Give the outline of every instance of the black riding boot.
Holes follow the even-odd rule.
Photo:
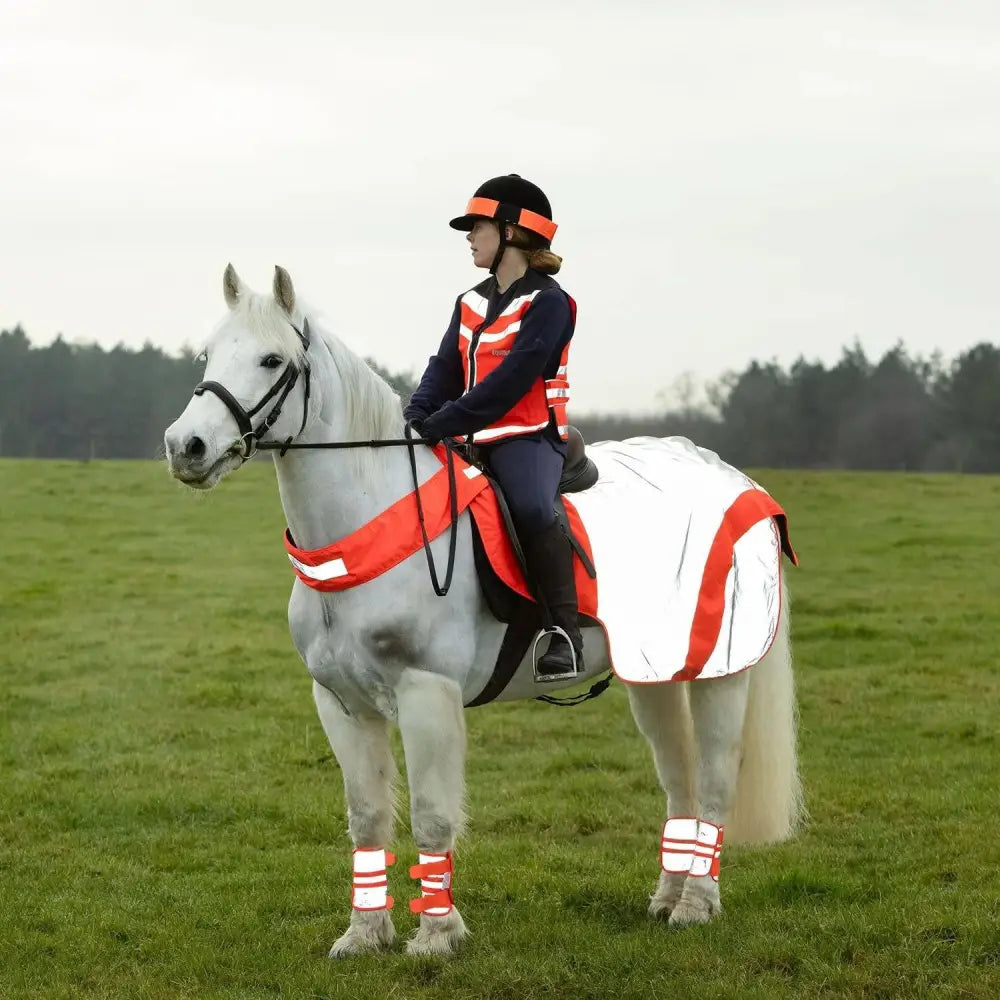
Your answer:
[[[551,624],[561,629],[569,636],[573,648],[559,632],[551,634],[548,651],[537,661],[538,678],[556,680],[565,675],[574,673],[574,650],[576,659],[576,672],[583,673],[582,638],[577,619],[578,605],[573,566],[574,554],[569,541],[558,522],[541,532],[521,539],[529,571],[552,618]]]

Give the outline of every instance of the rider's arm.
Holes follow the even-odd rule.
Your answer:
[[[460,307],[457,301],[452,318],[437,353],[431,357],[419,383],[404,411],[406,420],[422,421],[441,407],[462,394],[464,387],[463,369],[458,343],[458,333],[460,318]]]
[[[490,374],[463,396],[442,406],[431,418],[427,430],[439,437],[459,437],[486,428],[509,412],[527,393],[538,378],[543,376],[550,362],[562,349],[572,334],[572,322],[568,298],[560,289],[548,289],[538,294],[524,315],[511,352]]]

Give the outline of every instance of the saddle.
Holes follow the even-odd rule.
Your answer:
[[[745,475],[684,438],[645,438],[630,442],[606,442],[594,450],[603,465],[598,485],[578,500],[561,494],[554,509],[574,547],[573,568],[581,627],[601,626],[613,675],[632,683],[683,682],[729,676],[756,664],[774,642],[780,618],[782,585],[780,551],[798,563],[788,539],[785,513],[775,500]],[[418,485],[413,451],[414,489],[351,533],[318,549],[300,549],[286,528],[284,545],[299,583],[321,593],[342,591],[368,583],[424,550],[436,594],[445,595],[452,580],[460,515],[467,510],[479,586],[488,608],[507,628],[491,679],[471,704],[481,705],[501,695],[526,658],[543,613],[515,549],[517,540],[501,489],[459,449],[442,443],[433,450],[442,467]],[[576,443],[567,467],[566,485],[593,482],[596,474]],[[448,567],[443,587],[438,584],[430,541],[449,533]],[[563,705],[598,694],[602,679],[588,692],[555,702]]]
[[[498,620],[509,624],[490,683],[471,704],[484,704],[502,692],[516,672],[537,632],[543,627],[541,606],[533,598],[539,590],[532,583],[504,493],[476,455],[463,446],[451,448],[441,445],[434,449],[443,467],[420,486],[350,534],[319,549],[300,549],[286,528],[284,545],[299,582],[319,592],[338,592],[369,582],[424,548],[435,592],[443,596],[449,588],[453,566],[458,514],[469,510],[475,563],[485,601]],[[597,585],[589,537],[575,506],[560,495],[554,510],[577,556],[574,566],[582,627],[597,623]],[[572,451],[565,465],[562,488],[579,491],[597,482],[597,469],[586,455],[579,432],[571,433]],[[448,570],[442,587],[438,581],[428,542],[452,528]]]
[[[595,485],[599,477],[599,469],[586,453],[583,435],[577,428],[571,425],[568,429],[567,453],[559,486],[559,494],[582,492]]]
[[[498,620],[508,625],[491,678],[483,690],[467,707],[482,705],[494,700],[507,686],[527,653],[537,633],[544,625],[540,603],[527,598],[507,584],[495,569],[475,515],[471,519],[475,565],[486,604]],[[586,453],[583,435],[571,425],[564,468],[554,509],[556,517],[590,580],[596,580],[596,570],[584,540],[574,533],[562,494],[582,492],[595,485],[599,478],[599,469]],[[480,466],[491,486],[508,536],[524,578],[531,590],[535,591],[503,490],[487,469]],[[580,628],[601,627],[600,621],[581,612],[578,617]]]

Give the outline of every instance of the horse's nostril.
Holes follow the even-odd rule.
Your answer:
[[[187,443],[186,452],[187,457],[192,458],[202,458],[205,453],[205,444],[202,439],[196,436],[192,436]]]

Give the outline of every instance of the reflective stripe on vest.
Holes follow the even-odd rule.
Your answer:
[[[547,403],[555,419],[559,435],[564,441],[568,439],[568,424],[567,407],[570,397],[569,381],[567,377],[568,363],[568,343],[562,354],[556,377],[545,381],[544,385]]]
[[[524,316],[539,290],[515,298],[485,327],[488,299],[472,289],[460,299],[459,350],[462,357],[465,391],[470,391],[499,366],[512,350]],[[490,426],[471,435],[471,441],[478,443],[492,442],[545,429],[553,415],[561,438],[566,441],[568,434],[566,408],[569,398],[569,383],[566,377],[569,345],[562,352],[557,377],[546,381],[539,378],[513,408]]]

